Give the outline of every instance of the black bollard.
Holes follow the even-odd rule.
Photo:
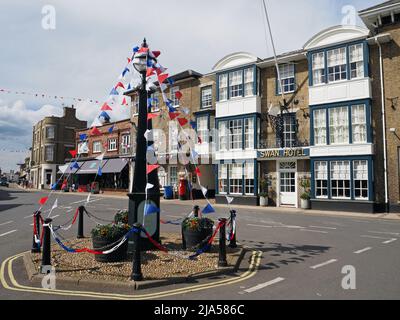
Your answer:
[[[41,269],[41,273],[48,273],[43,270],[43,268],[47,266],[51,266],[51,234],[49,225],[52,221],[52,219],[46,219],[44,223],[43,233],[43,247],[42,258]]]
[[[199,218],[199,215],[200,207],[196,205],[197,206],[194,206],[193,210],[194,216],[195,218]]]
[[[131,280],[136,281],[142,281],[143,277],[141,269],[141,257],[140,242],[142,225],[140,223],[136,223],[132,226],[140,231],[134,233],[133,238],[134,243],[133,254],[133,268],[131,276]]]
[[[85,209],[84,206],[80,206],[78,210],[79,210],[78,227],[77,239],[81,239],[85,238],[84,235],[84,230],[83,232],[84,226],[84,213]]]
[[[218,267],[227,267],[226,252],[226,225],[227,219],[223,218],[222,218],[218,221],[223,224],[222,225],[220,228],[219,235],[220,233],[219,244],[219,254]]]
[[[41,213],[40,211],[36,211],[34,214],[34,223],[36,226],[37,234],[37,236],[40,240],[40,217]],[[35,239],[35,235],[33,233],[33,241],[32,246],[31,253],[39,253],[41,252],[40,245],[36,243]]]
[[[233,232],[237,230],[234,230],[234,225],[233,223],[236,217],[236,212],[235,210],[231,210],[230,212],[231,218],[231,232],[230,234],[232,235]],[[233,235],[233,239],[232,237],[230,237],[230,242],[229,247],[232,248],[237,248],[236,237],[236,231]]]

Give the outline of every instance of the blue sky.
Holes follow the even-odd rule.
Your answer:
[[[101,100],[106,97],[124,66],[133,46],[140,44],[145,35],[152,49],[162,51],[160,61],[172,73],[190,69],[205,73],[209,72],[214,64],[225,55],[237,51],[248,51],[262,58],[272,55],[271,46],[265,42],[261,0],[154,0],[150,3],[136,0],[114,0],[82,1],[48,0],[44,1],[2,0],[0,6],[0,89],[4,89],[97,99]],[[268,0],[268,4],[277,50],[282,52],[300,49],[307,40],[322,29],[342,23],[342,6],[352,5],[358,10],[383,2],[378,0]],[[4,170],[14,169],[16,164],[24,159],[27,153],[21,151],[30,148],[32,125],[45,116],[62,115],[62,106],[59,100],[47,100],[26,96],[0,93],[0,167]],[[43,5],[53,5],[56,10],[56,29],[49,31],[42,28],[42,9]],[[98,112],[97,106],[82,103],[77,105],[78,116],[91,122]],[[116,120],[129,116],[127,110],[119,110],[110,115]]]

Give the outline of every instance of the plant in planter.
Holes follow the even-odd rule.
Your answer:
[[[310,183],[310,179],[306,178],[303,178],[301,182],[301,187],[302,187],[304,191],[301,195],[301,208],[304,209],[310,209],[311,207],[311,196]]]
[[[183,249],[196,249],[200,247],[205,244],[208,240],[212,236],[213,232],[214,221],[208,218],[198,216],[199,208],[197,205],[194,209],[194,217],[189,217],[183,220],[182,225],[182,231]]]
[[[117,223],[119,224],[111,224],[102,226],[100,225],[96,226],[91,232],[92,238],[93,249],[99,251],[104,251],[108,250],[112,248],[126,235],[130,228],[128,224]],[[107,255],[96,255],[95,257],[96,261],[101,262],[117,262],[125,260],[127,256],[128,242],[126,241],[125,243],[112,253]]]
[[[117,224],[121,223],[122,224],[128,224],[128,210],[121,210],[117,212],[114,218],[114,223]]]
[[[268,206],[269,200],[269,191],[268,193],[269,184],[267,179],[262,179],[260,182],[260,205],[261,207],[265,207]]]

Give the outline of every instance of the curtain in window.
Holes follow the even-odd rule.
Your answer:
[[[343,144],[349,142],[349,129],[348,108],[346,107],[338,107],[329,109],[329,113],[330,135],[330,144]]]
[[[227,100],[228,98],[228,76],[227,74],[223,74],[219,76],[219,99],[220,101]]]
[[[367,141],[366,115],[366,106],[364,105],[354,105],[356,106],[352,106],[352,135],[353,143],[366,143]]]
[[[313,119],[314,117],[314,144],[317,145],[324,145],[327,143],[326,138],[326,113],[325,109],[321,109],[323,110],[316,110],[315,109]]]
[[[248,68],[244,70],[244,78],[245,88],[245,92],[244,92],[246,97],[249,96],[253,96],[253,92],[254,76],[254,69],[252,68]]]
[[[364,77],[364,64],[363,59],[364,61],[363,52],[363,44],[358,44],[349,47],[350,63],[351,74],[351,78],[360,78]]]

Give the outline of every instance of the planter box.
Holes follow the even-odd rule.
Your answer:
[[[212,227],[211,229],[201,229],[200,231],[188,230],[184,230],[182,231],[183,249],[196,249],[200,246],[205,245],[205,242],[212,237],[213,231]]]
[[[118,262],[126,260],[127,256],[128,246],[128,241],[125,241],[125,243],[115,251],[113,253],[106,255],[95,255],[95,260],[99,262],[103,262],[107,263],[114,262]],[[116,245],[115,242],[122,238],[111,239],[113,240],[107,240],[96,238],[92,238],[93,249],[96,250],[102,251],[106,251],[113,248]]]

